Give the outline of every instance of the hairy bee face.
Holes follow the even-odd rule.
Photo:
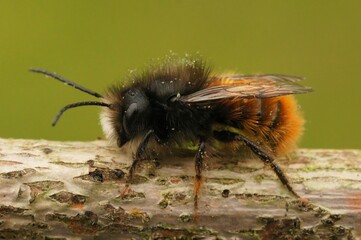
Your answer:
[[[121,147],[131,139],[135,138],[137,135],[145,130],[149,124],[147,120],[151,112],[150,102],[144,92],[139,88],[130,88],[122,91],[110,89],[106,94],[104,98],[105,102],[111,102],[111,108],[104,109],[101,115],[101,122],[103,130],[108,139],[116,141],[119,147]]]

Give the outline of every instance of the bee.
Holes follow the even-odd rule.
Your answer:
[[[172,146],[179,146],[186,142],[194,143],[197,148],[194,158],[195,164],[194,190],[194,212],[197,217],[200,192],[203,181],[202,171],[204,167],[204,160],[206,152],[224,152],[224,150],[214,147],[216,142],[222,143],[223,148],[227,148],[237,152],[250,152],[256,156],[272,169],[285,187],[296,197],[302,199],[294,190],[283,171],[274,161],[277,157],[285,155],[293,150],[302,132],[304,121],[293,95],[311,92],[311,88],[303,86],[297,82],[303,78],[292,76],[275,74],[257,75],[213,74],[211,69],[200,57],[187,56],[183,58],[178,57],[168,58],[161,64],[151,66],[143,72],[131,75],[128,80],[128,84],[118,83],[108,88],[103,95],[88,89],[51,72],[40,69],[29,69],[33,72],[44,74],[97,98],[102,101],[87,101],[74,103],[67,105],[60,110],[52,124],[54,126],[66,110],[77,107],[93,105],[102,107],[101,118],[101,124],[106,137],[121,147],[135,138],[140,138],[128,176],[128,184],[131,182],[139,162],[147,158],[147,150],[152,142],[158,144]]]

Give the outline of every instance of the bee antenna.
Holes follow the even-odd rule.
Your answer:
[[[56,74],[57,73],[50,72],[46,70],[40,69],[29,69],[29,71],[36,73],[40,73],[53,78],[62,82],[79,90],[89,94],[98,98],[103,98],[103,96],[102,95],[98,93],[88,89],[73,82],[66,79],[61,76]]]
[[[90,101],[86,101],[84,102],[80,102],[69,104],[62,108],[58,113],[52,123],[52,126],[55,126],[62,115],[66,110],[77,107],[84,106],[99,106],[111,108],[111,104],[103,103],[105,102]]]

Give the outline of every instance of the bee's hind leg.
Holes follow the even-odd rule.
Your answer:
[[[203,162],[205,151],[205,143],[202,139],[199,144],[198,149],[195,160],[195,170],[196,174],[194,180],[194,221],[197,221],[199,217],[198,214],[198,209],[199,197],[200,193],[203,183],[202,171],[203,167]]]
[[[256,154],[263,162],[270,166],[282,183],[288,190],[290,192],[295,196],[302,201],[303,204],[307,204],[308,200],[303,198],[295,192],[293,188],[288,180],[286,176],[281,169],[274,161],[274,157],[272,156],[256,144],[249,139],[244,136],[240,135],[238,135],[234,138],[237,140],[243,141],[246,145],[248,147],[252,150],[252,152]]]

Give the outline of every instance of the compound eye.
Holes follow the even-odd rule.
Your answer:
[[[130,136],[132,135],[131,132],[130,126],[132,118],[138,113],[138,107],[137,103],[131,103],[128,108],[125,112],[123,118],[123,128],[127,135]]]
[[[129,120],[138,112],[138,104],[136,103],[132,103],[125,112],[125,117],[128,121]]]

